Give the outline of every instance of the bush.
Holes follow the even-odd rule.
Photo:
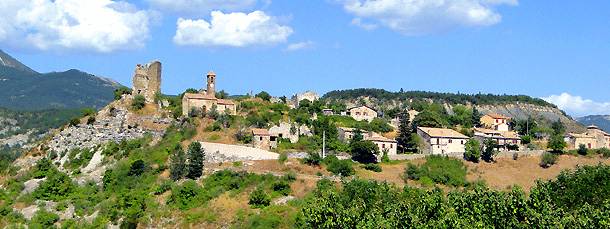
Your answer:
[[[191,180],[186,180],[182,185],[175,188],[172,191],[170,199],[170,202],[176,204],[180,210],[186,210],[190,209],[199,205],[203,199],[203,193],[202,189],[195,181]]]
[[[513,160],[517,160],[519,156],[519,154],[515,152],[514,154],[513,152]]]
[[[471,139],[466,142],[465,147],[464,158],[469,161],[478,162],[478,161],[481,156],[481,149],[478,141],[474,139]]]
[[[541,161],[540,166],[546,168],[551,167],[549,166],[555,164],[558,158],[558,156],[552,153],[548,152],[544,152],[541,156]]]
[[[333,174],[340,175],[345,177],[347,176],[351,176],[355,174],[355,170],[352,166],[352,164],[351,160],[338,160],[327,166],[327,170],[333,173]]]
[[[35,228],[52,228],[55,223],[59,220],[59,216],[56,214],[49,212],[48,212],[43,208],[37,212],[35,217],[31,220],[30,225],[30,227]]]
[[[597,150],[597,154],[603,155],[602,156],[607,158],[610,157],[610,149],[604,148],[599,149]]]
[[[466,181],[467,167],[459,160],[445,156],[436,155],[428,156],[426,162],[419,167],[410,163],[408,165],[402,178],[407,182],[407,180],[414,180],[418,181],[425,177],[427,177],[435,183],[456,187],[465,187],[470,184]]]
[[[95,123],[96,119],[94,116],[90,116],[87,120],[87,125],[91,125]]]
[[[367,170],[373,171],[376,172],[382,172],[382,169],[380,165],[376,164],[364,164],[366,165],[362,165],[361,167]]]
[[[529,136],[524,135],[520,136],[520,137],[522,144],[526,145],[530,143],[531,141],[531,137]]]
[[[50,160],[46,158],[41,158],[37,163],[35,167],[36,171],[34,173],[33,177],[37,179],[45,178],[48,172],[52,167],[51,162]]]
[[[254,189],[250,195],[249,200],[249,204],[253,206],[255,208],[262,208],[268,206],[269,206],[271,199],[262,189]]]
[[[588,151],[587,147],[583,144],[580,144],[578,150],[577,149],[578,154],[585,156],[587,155]]]
[[[286,152],[281,152],[279,156],[278,161],[281,165],[282,164],[288,159],[287,154]]]
[[[142,109],[145,105],[146,101],[145,97],[141,95],[136,95],[133,100],[131,104],[134,110],[138,110]]]
[[[132,89],[124,86],[120,87],[122,88],[116,89],[115,88],[114,95],[114,99],[117,100],[121,99],[122,94],[130,94],[132,93]]]
[[[76,126],[80,124],[80,119],[76,117],[75,117],[71,119],[69,123],[70,126]]]
[[[290,184],[289,184],[284,181],[280,181],[272,184],[272,189],[276,192],[280,194],[280,195],[287,196],[289,195],[291,191],[291,187]]]
[[[338,158],[334,155],[329,155],[327,156],[323,159],[322,163],[328,166],[329,165],[335,162],[336,161],[338,161]]]
[[[308,152],[309,156],[308,157],[303,159],[302,162],[309,165],[314,166],[319,166],[322,159],[320,155],[316,152],[313,152],[312,151]]]

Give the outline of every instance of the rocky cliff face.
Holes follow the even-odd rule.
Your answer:
[[[514,103],[509,104],[485,105],[476,105],[477,110],[484,115],[485,114],[494,113],[520,120],[526,119],[530,117],[534,118],[539,126],[549,127],[552,122],[559,120],[566,125],[566,131],[569,132],[580,133],[586,130],[585,126],[567,115],[562,111],[556,108],[541,106],[532,104]],[[401,101],[394,100],[390,101],[381,101],[375,98],[366,97],[362,96],[352,101],[345,101],[348,108],[354,106],[358,105],[363,102],[375,109],[380,110],[384,107],[391,109],[395,107],[404,107],[410,102],[409,100]],[[453,105],[445,103],[444,105],[448,113],[452,114]],[[433,103],[435,101],[431,99],[423,99],[427,102]],[[472,104],[464,104],[467,108],[471,108]]]

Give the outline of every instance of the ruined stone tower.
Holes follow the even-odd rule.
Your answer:
[[[207,75],[207,87],[206,94],[215,96],[215,82],[216,74],[212,71],[210,71]]]
[[[157,60],[144,65],[137,64],[133,78],[133,95],[142,95],[146,98],[147,102],[152,102],[154,99],[154,94],[157,92],[161,93],[161,73],[162,69],[161,64],[162,63]]]

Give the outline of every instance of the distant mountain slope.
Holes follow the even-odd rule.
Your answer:
[[[89,74],[76,70],[71,70],[64,72],[56,72],[41,74],[34,71],[2,52],[0,56],[3,60],[5,64],[0,64],[0,99],[0,107],[3,107],[16,110],[33,110],[53,108],[71,108],[94,107],[98,108],[103,107],[113,101],[113,91],[122,85],[113,80]]]
[[[597,126],[598,128],[607,132],[610,132],[610,115],[592,115],[583,117],[578,118],[574,118],[578,121],[586,126],[593,125]]]
[[[25,72],[33,73],[37,73],[37,72],[31,69],[15,59],[1,50],[0,51],[0,66],[4,66],[11,67],[18,69]]]

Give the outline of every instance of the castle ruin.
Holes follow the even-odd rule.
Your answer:
[[[157,92],[161,93],[161,73],[162,69],[161,64],[162,63],[157,60],[149,63],[144,66],[137,64],[133,78],[133,88],[132,95],[141,95],[145,97],[147,102],[151,102],[154,101],[154,96]]]

